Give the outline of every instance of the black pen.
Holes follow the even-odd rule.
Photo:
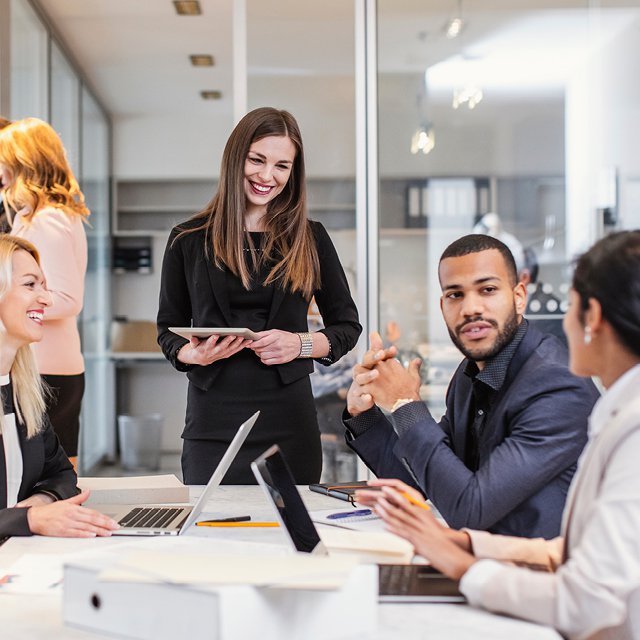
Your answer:
[[[248,515],[244,516],[237,516],[225,518],[208,520],[200,521],[195,524],[197,525],[208,523],[231,522],[245,522],[251,520],[251,516]]]

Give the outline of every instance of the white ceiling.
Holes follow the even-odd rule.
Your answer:
[[[482,86],[486,97],[481,107],[495,119],[505,101],[550,100],[562,104],[563,87],[572,67],[598,42],[612,37],[640,14],[639,0],[462,0],[463,16],[467,25],[459,39],[447,40],[443,27],[456,10],[457,0],[379,0],[379,56],[381,109],[415,110],[415,95],[424,69],[429,68],[429,97],[445,109],[453,88],[471,78]],[[171,0],[35,0],[59,34],[116,124],[116,169],[120,163],[117,151],[121,147],[123,159],[131,155],[125,141],[137,127],[147,127],[146,139],[171,134],[171,140],[187,139],[192,148],[206,138],[221,146],[232,123],[233,64],[232,33],[233,0],[201,0],[202,16],[176,16]],[[354,32],[354,1],[347,0],[247,0],[247,57],[249,73],[249,107],[264,103],[291,109],[308,131],[323,113],[328,122],[340,109],[350,111],[347,125],[353,116]],[[192,68],[187,56],[199,53],[213,54],[217,64],[212,68]],[[222,101],[203,101],[198,94],[203,89],[222,90]],[[417,88],[395,96],[396,76],[404,86]],[[602,10],[589,12],[588,7],[597,4]],[[219,155],[217,148],[205,159]],[[191,133],[180,136],[180,128]]]
[[[117,116],[191,113],[193,117],[214,112],[232,112],[232,0],[200,0],[203,12],[200,16],[176,16],[171,0],[38,0],[38,4],[50,19],[110,113]],[[449,90],[471,65],[482,82],[503,91],[557,91],[577,57],[582,56],[594,26],[587,11],[587,0],[467,0],[461,4],[467,25],[459,39],[447,40],[443,27],[456,10],[456,0],[379,0],[380,72],[385,73],[416,73],[430,67],[430,91]],[[349,0],[263,0],[247,0],[249,77],[277,75],[288,77],[331,76],[353,76],[354,5]],[[607,8],[598,14],[598,33],[606,39],[630,20],[630,7],[638,11],[639,2],[598,2]],[[187,58],[190,53],[211,53],[217,61],[214,68],[192,68]],[[221,102],[205,102],[198,96],[201,89],[218,89],[224,94]]]
[[[202,101],[198,91],[205,89],[220,89],[225,97],[224,105],[231,99],[232,76],[231,27],[231,1],[201,0],[204,16],[177,16],[170,0],[40,0],[39,4],[50,19],[108,111],[115,116],[128,116],[140,114],[177,113],[204,110],[209,112],[220,108],[220,104]],[[190,65],[188,55],[194,53],[212,53],[218,63],[212,68],[195,68]]]

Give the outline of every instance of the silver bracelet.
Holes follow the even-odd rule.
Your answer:
[[[301,345],[300,352],[297,358],[311,358],[313,350],[313,341],[312,334],[307,332],[297,333],[297,334],[300,339]]]

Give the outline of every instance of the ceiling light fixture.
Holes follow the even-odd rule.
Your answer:
[[[483,100],[483,93],[480,87],[473,85],[468,85],[466,87],[454,90],[453,94],[452,107],[457,110],[461,105],[466,104],[469,109],[473,109]]]
[[[462,0],[458,0],[457,11],[450,19],[446,24],[444,30],[445,30],[445,34],[448,39],[453,39],[459,36],[463,29],[465,25],[465,23],[462,17]]]
[[[418,120],[420,124],[413,134],[411,140],[410,149],[411,153],[415,155],[421,152],[425,155],[429,154],[435,147],[435,129],[432,123],[427,116],[428,80],[428,72],[426,69],[416,97],[416,103],[418,115]]]
[[[173,2],[176,12],[180,15],[199,15],[202,13],[199,0],[174,0]]]
[[[217,100],[222,98],[222,92],[218,90],[204,90],[200,92],[201,98],[207,100]]]
[[[207,67],[214,66],[214,59],[212,55],[206,54],[193,54],[189,56],[190,61],[193,66],[202,66]]]
[[[426,155],[432,151],[435,147],[435,131],[433,126],[431,123],[427,122],[418,127],[414,133],[411,140],[411,153],[415,155],[421,152]]]
[[[410,151],[415,155],[422,152],[425,156],[436,148],[436,133],[433,124],[427,114],[428,82],[428,69],[426,69],[416,95],[416,105],[418,113],[418,121],[420,125],[413,133],[411,137],[411,142]]]

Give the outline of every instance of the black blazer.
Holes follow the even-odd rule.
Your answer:
[[[61,500],[77,495],[77,476],[47,418],[47,424],[40,433],[27,440],[25,426],[18,423],[17,427],[23,462],[23,472],[21,485],[18,495],[18,502],[40,492],[46,492]],[[28,525],[26,508],[6,508],[6,467],[3,442],[0,437],[0,536],[18,536],[31,535]]]
[[[163,261],[157,322],[158,328],[158,342],[167,358],[178,371],[186,371],[190,382],[202,390],[210,389],[220,371],[229,361],[224,359],[207,366],[186,365],[176,360],[176,351],[188,341],[167,330],[171,326],[219,327],[232,326],[226,279],[226,270],[218,268],[205,255],[205,231],[200,231],[187,234],[174,241],[179,231],[196,225],[192,220],[173,228],[169,238]],[[354,347],[362,330],[355,304],[350,294],[347,281],[335,249],[325,229],[320,223],[310,221],[316,243],[321,271],[321,286],[314,293],[325,327],[322,331],[331,343],[331,362],[335,362]],[[307,315],[309,302],[301,293],[292,293],[275,286],[266,329],[278,329],[293,332],[308,332]],[[312,359],[297,359],[290,362],[275,366],[284,384],[289,384],[313,372]]]

